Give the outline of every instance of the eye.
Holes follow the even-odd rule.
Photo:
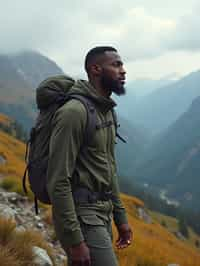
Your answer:
[[[115,67],[119,67],[123,65],[122,62],[118,61],[116,61],[111,64]]]

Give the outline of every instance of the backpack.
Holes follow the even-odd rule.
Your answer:
[[[72,99],[77,99],[84,105],[87,112],[87,122],[84,137],[83,146],[87,146],[95,132],[97,123],[97,115],[95,107],[91,99],[81,95],[69,93],[75,82],[75,80],[68,76],[62,75],[58,75],[49,78],[40,83],[40,84],[36,90],[36,100],[39,111],[35,124],[30,133],[30,138],[27,144],[25,159],[27,164],[23,178],[23,188],[25,193],[27,194],[26,183],[27,172],[31,191],[34,193],[35,199],[35,209],[38,214],[38,207],[37,200],[38,200],[46,204],[51,204],[49,196],[46,187],[46,177],[48,165],[49,145],[51,134],[51,123],[55,113],[63,104]],[[113,119],[116,130],[118,126],[116,115],[113,109]],[[116,134],[122,141],[126,142],[117,134],[117,130]]]

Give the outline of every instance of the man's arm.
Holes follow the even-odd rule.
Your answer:
[[[132,241],[133,235],[132,231],[128,223],[126,212],[124,207],[121,201],[120,197],[120,193],[118,179],[116,175],[115,175],[113,179],[113,186],[112,190],[113,194],[113,201],[112,199],[113,205],[113,218],[118,231],[118,235],[119,235],[118,239],[116,242],[116,244],[117,248],[122,249],[120,248],[125,248],[129,245],[130,245]]]
[[[76,100],[71,100],[56,112],[52,125],[52,133],[50,143],[49,159],[47,179],[47,186],[49,195],[52,203],[53,219],[56,233],[64,249],[79,244],[84,240],[76,214],[72,193],[70,180],[72,177],[76,164],[76,160],[82,143],[86,125],[87,115],[85,108],[81,103]]]
[[[112,202],[113,204],[113,218],[116,226],[120,225],[121,224],[128,223],[126,212],[125,208],[124,207],[120,198],[120,193],[118,181],[117,175],[116,174],[113,178],[113,184],[112,188],[113,198]]]

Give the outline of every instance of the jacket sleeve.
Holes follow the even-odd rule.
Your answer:
[[[52,133],[50,141],[49,159],[47,177],[47,188],[51,200],[52,206],[53,219],[56,233],[58,238],[65,249],[70,246],[78,244],[83,241],[83,237],[78,220],[76,215],[74,203],[72,195],[71,184],[70,179],[72,179],[74,169],[76,165],[76,161],[83,139],[83,137],[87,120],[87,112],[83,104],[76,100],[72,100],[56,111],[52,125]]]
[[[126,212],[125,208],[124,207],[120,198],[120,193],[118,179],[117,175],[115,174],[113,178],[113,182],[112,189],[113,196],[112,200],[113,206],[113,218],[116,226],[126,223],[128,223]]]

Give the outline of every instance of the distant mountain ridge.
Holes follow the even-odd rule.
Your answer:
[[[200,115],[199,117],[200,109],[200,97],[197,97],[192,103],[187,112],[184,113],[173,125],[169,127],[167,131],[160,135],[160,138],[156,140],[146,152],[144,159],[143,157],[144,163],[136,170],[137,174],[138,180],[164,188],[168,189],[168,194],[183,202],[185,206],[197,206],[199,209],[200,203],[199,197],[200,189],[200,181],[199,177],[200,173]]]
[[[150,94],[142,98],[138,103],[132,104],[132,108],[129,112],[129,115],[134,122],[141,125],[146,128],[150,130],[153,134],[157,134],[167,129],[171,124],[177,120],[180,115],[185,112],[192,102],[196,97],[200,96],[200,71],[196,71],[173,83],[155,90]]]
[[[58,67],[56,63],[44,56],[36,52],[30,51],[26,51],[18,54],[8,55],[0,55],[0,111],[14,118],[20,122],[27,130],[31,127],[36,114],[35,98],[35,94],[34,89],[40,82],[49,76],[59,74],[63,74],[62,69]]]
[[[36,87],[43,79],[49,76],[59,74],[63,74],[62,70],[56,63],[44,56],[37,52],[31,51],[25,51],[17,54],[5,55],[0,55],[0,86],[8,88],[27,88],[27,87],[31,89]]]
[[[9,57],[18,74],[29,84],[31,88],[35,88],[42,80],[50,76],[60,74],[64,74],[64,73],[60,67],[54,62],[47,57],[46,57],[39,53],[34,51],[26,51]]]
[[[125,139],[126,143],[122,142],[121,140],[117,138],[116,153],[118,173],[121,176],[132,176],[133,174],[133,169],[137,162],[138,158],[138,156],[142,153],[145,146],[148,142],[149,141],[148,136],[148,134],[146,134],[145,130],[136,126],[135,125],[119,115],[118,120],[120,126],[118,129],[118,133]]]
[[[163,78],[159,80],[147,79],[143,78],[134,80],[129,82],[129,80],[127,83],[125,87],[126,87],[126,94],[121,96],[122,97],[118,97],[114,95],[113,96],[117,103],[117,109],[121,115],[125,118],[130,122],[134,122],[134,123],[139,125],[142,123],[139,121],[134,119],[133,112],[135,112],[135,108],[139,104],[141,100],[149,95],[154,91],[167,85],[174,83],[175,81],[172,76],[168,76],[170,77]],[[142,125],[143,128],[146,125]]]

